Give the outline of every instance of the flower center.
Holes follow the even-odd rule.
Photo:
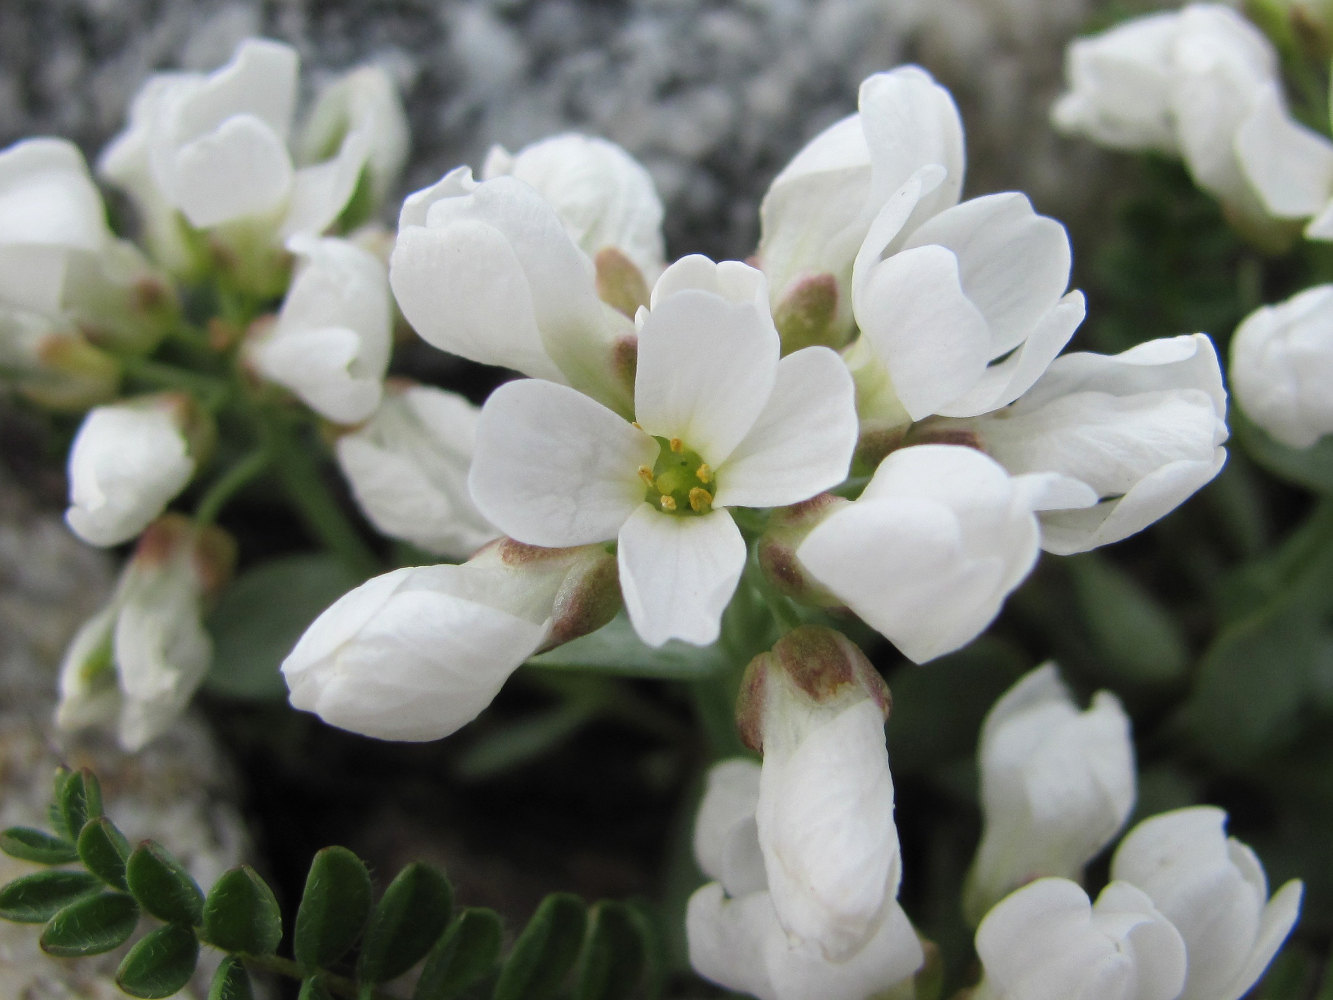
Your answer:
[[[645,499],[663,512],[680,515],[708,513],[712,508],[713,494],[712,490],[713,476],[710,466],[695,452],[686,448],[679,438],[668,439],[654,436],[659,445],[659,454],[653,467],[640,466],[638,472],[646,487]]]

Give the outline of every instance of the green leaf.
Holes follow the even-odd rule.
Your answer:
[[[62,807],[66,783],[73,777],[73,773],[66,768],[62,766],[56,769],[53,780],[52,800],[48,808],[48,815],[52,828],[57,834],[72,842],[78,837],[79,830],[70,831]]]
[[[604,901],[595,905],[590,912],[590,923],[587,940],[581,958],[574,995],[575,1000],[614,1000],[632,995],[643,978],[647,961],[645,944],[638,925],[627,907],[618,903]]]
[[[491,909],[473,908],[464,910],[430,952],[412,996],[412,1000],[450,1000],[494,970],[500,953],[502,938],[502,926],[499,916]]]
[[[299,965],[307,971],[331,966],[348,951],[361,932],[370,911],[371,885],[369,874],[360,859],[346,847],[323,848],[313,859],[297,914],[294,935],[294,954]]]
[[[107,884],[121,891],[129,891],[126,875],[126,864],[131,852],[129,843],[119,829],[105,816],[87,823],[79,837],[77,848],[79,857],[87,869]]]
[[[1296,449],[1279,443],[1256,425],[1237,408],[1233,406],[1228,420],[1233,436],[1255,463],[1278,478],[1322,494],[1333,494],[1333,437],[1325,437],[1308,448]]]
[[[152,841],[146,841],[134,850],[126,863],[126,876],[130,892],[147,911],[163,921],[195,926],[201,923],[204,897],[198,885],[176,858],[160,845]]]
[[[253,988],[247,971],[242,963],[234,957],[228,955],[221,962],[211,982],[207,1000],[254,1000]]]
[[[314,976],[303,981],[298,995],[298,1000],[334,1000],[333,995],[320,977]]]
[[[138,905],[132,897],[119,892],[103,892],[74,902],[57,912],[46,925],[39,942],[43,951],[58,957],[78,957],[106,952],[120,946],[131,936],[137,926],[140,913]]]
[[[567,893],[555,893],[545,898],[515,943],[500,972],[492,1000],[539,1000],[552,995],[559,989],[578,956],[583,941],[587,918],[585,906],[578,897]]]
[[[675,639],[656,648],[645,645],[638,637],[627,617],[622,613],[601,629],[528,660],[529,666],[558,669],[577,669],[622,676],[676,680],[695,680],[712,675],[728,667],[726,655],[717,645],[701,648]]]
[[[1114,673],[1117,680],[1134,684],[1169,683],[1183,678],[1189,664],[1187,644],[1171,614],[1131,576],[1099,553],[1087,553],[1061,561],[1072,580],[1075,600],[1083,623],[1099,657]]]
[[[531,762],[551,752],[599,714],[602,707],[589,701],[570,700],[558,703],[547,709],[531,713],[509,722],[501,723],[481,734],[458,757],[455,765],[456,773],[467,780],[483,780]]]
[[[362,582],[334,555],[321,553],[291,556],[272,560],[239,575],[222,594],[207,624],[214,641],[213,663],[204,685],[212,692],[235,698],[256,699],[285,699],[287,692],[280,673],[280,664],[312,621],[339,597]]]
[[[0,888],[0,918],[18,923],[44,923],[70,903],[99,891],[103,886],[95,876],[81,871],[47,870],[22,877]]]
[[[203,907],[203,936],[207,942],[225,951],[264,957],[275,953],[282,936],[281,912],[273,891],[263,879],[249,866],[241,866],[225,873],[210,890]]]
[[[448,879],[437,870],[420,863],[412,863],[403,869],[386,890],[370,918],[357,966],[359,981],[370,983],[381,983],[401,975],[423,958],[444,931],[451,915],[453,891]]]
[[[16,859],[49,865],[64,864],[78,859],[78,852],[70,841],[33,828],[13,827],[0,832],[0,851]]]
[[[61,832],[72,841],[76,841],[86,823],[91,819],[99,818],[102,814],[102,802],[99,781],[91,771],[86,769],[69,774],[63,782],[57,800],[61,821]]]
[[[152,931],[135,944],[122,961],[116,973],[116,983],[124,992],[144,1000],[156,1000],[174,995],[187,985],[196,968],[199,952],[199,943],[193,928],[177,924],[168,924]]]

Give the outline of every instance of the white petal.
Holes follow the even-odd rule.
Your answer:
[[[763,272],[740,261],[727,261],[715,262],[701,254],[692,254],[677,260],[664,270],[653,286],[650,295],[649,309],[655,309],[668,297],[691,289],[714,293],[733,303],[740,304],[751,303],[760,311],[767,309],[768,293],[767,281]]]
[[[243,217],[263,214],[279,207],[291,190],[293,171],[285,143],[268,125],[252,115],[240,114],[229,118],[216,129],[181,147],[174,155],[170,192],[175,203],[194,227],[206,228]]]
[[[1318,213],[1333,194],[1333,142],[1293,120],[1283,106],[1278,85],[1274,82],[1263,91],[1250,115],[1237,131],[1234,141],[1240,168],[1269,212],[1277,218],[1307,218]]]
[[[730,896],[737,897],[765,889],[767,884],[755,821],[755,810],[759,798],[760,768],[758,762],[748,758],[735,758],[715,764],[707,775],[705,792],[696,818],[693,840],[695,858],[704,874],[720,882]]]
[[[874,172],[872,198],[882,199],[901,187],[916,170],[925,165],[939,164],[947,171],[944,181],[919,204],[914,215],[920,221],[956,203],[962,187],[965,164],[962,123],[950,93],[919,67],[907,66],[868,77],[860,86],[858,100],[860,115]]]
[[[903,984],[921,968],[925,958],[920,939],[898,902],[890,900],[886,905],[875,935],[858,951],[839,962],[829,962],[811,946],[794,946],[783,936],[770,934],[767,938],[768,966],[780,1000],[859,1000],[884,995],[886,990]]]
[[[701,516],[665,514],[641,500],[620,531],[618,555],[621,585],[627,612],[641,640],[655,647],[675,638],[698,645],[708,645],[718,638],[721,615],[734,593],[745,563],[746,544],[730,515],[722,509]]]
[[[659,447],[650,437],[592,399],[567,387],[539,380],[519,380],[502,385],[488,398],[479,419],[475,457],[468,481],[472,496],[480,511],[504,533],[527,544],[551,547],[571,546],[612,540],[624,522],[644,503],[645,487],[636,470],[654,465]]]
[[[635,383],[635,418],[648,434],[669,438],[679,438],[713,467],[719,467],[751,429],[772,392],[779,358],[779,338],[766,309],[759,309],[752,303],[732,303],[718,294],[687,289],[666,297],[646,318],[639,333],[637,369]]]
[[[846,477],[859,432],[853,382],[840,356],[826,348],[807,348],[780,360],[772,393],[754,425],[722,468],[716,470],[718,487],[713,501],[719,506],[776,507],[796,503],[839,484]]]
[[[1303,883],[1299,880],[1291,880],[1284,884],[1273,896],[1263,910],[1260,926],[1253,949],[1245,966],[1240,970],[1227,995],[1232,1000],[1239,1000],[1262,975],[1288,936],[1299,916],[1303,893]]]
[[[981,378],[991,357],[989,332],[985,319],[965,296],[959,278],[957,257],[944,247],[926,246],[897,253],[868,270],[857,290],[856,307],[862,334],[889,374],[899,400],[914,420],[922,419],[964,394]]]
[[[775,929],[780,934],[767,892],[758,892],[736,899],[727,899],[721,885],[715,882],[704,885],[691,896],[687,907],[686,926],[690,964],[699,975],[729,989],[742,991],[763,1000],[777,1000],[778,996],[768,972],[764,946]]]

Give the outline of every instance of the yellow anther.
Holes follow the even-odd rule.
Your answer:
[[[677,503],[674,497],[664,494],[660,496],[660,505],[663,511],[674,512],[677,508]]]
[[[700,482],[708,485],[713,479],[711,467],[706,463],[701,463],[695,473]]]
[[[694,487],[689,492],[689,501],[691,509],[698,514],[706,513],[711,509],[713,497],[708,491],[700,487]]]
[[[654,479],[651,468],[645,464],[638,467],[638,474],[642,481],[650,488],[654,488]]]
[[[640,430],[642,430],[641,424],[637,420],[630,422],[632,426]]]
[[[673,437],[669,441],[669,448],[674,453],[681,453],[683,450],[683,443],[681,439]]]

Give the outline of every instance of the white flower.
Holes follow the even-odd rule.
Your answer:
[[[887,898],[872,937],[858,950],[841,961],[830,961],[814,943],[794,939],[779,923],[772,896],[767,890],[754,813],[760,794],[760,767],[750,760],[736,759],[717,764],[711,771],[695,829],[695,856],[705,873],[716,880],[695,891],[688,904],[686,927],[691,963],[697,973],[728,988],[751,994],[763,1000],[865,1000],[896,986],[911,996],[911,978],[924,961],[921,943],[905,914],[894,898]]]
[[[851,334],[851,274],[853,261],[879,209],[919,168],[933,164],[943,169],[943,180],[915,208],[916,223],[957,202],[964,175],[963,128],[951,96],[921,68],[909,66],[870,76],[860,85],[858,113],[839,121],[811,140],[773,181],[761,204],[761,235],[757,256],[769,282],[775,316],[803,282],[830,276],[837,285],[832,330],[826,342],[839,347]]]
[[[247,345],[250,358],[264,376],[287,387],[318,413],[338,423],[352,424],[368,418],[379,405],[391,347],[392,309],[384,266],[372,254],[345,240],[332,238],[293,237],[288,247],[302,259],[276,320]]]
[[[22,309],[0,305],[0,369],[6,382],[13,384],[17,391],[43,408],[74,413],[85,413],[89,408],[116,398],[121,375],[120,366],[115,358],[93,346],[68,322]]]
[[[1080,713],[1054,665],[1049,663],[1027,674],[999,699],[987,715],[981,731],[978,753],[984,823],[981,842],[965,887],[964,909],[975,924],[993,904],[1013,889],[1037,877],[1054,876],[1080,881],[1084,866],[1112,840],[1130,814],[1135,796],[1135,765],[1128,719],[1118,699],[1106,690],[1097,693],[1088,709]]]
[[[38,314],[54,326],[75,322],[98,341],[135,351],[148,350],[158,341],[173,300],[170,291],[133,245],[115,238],[108,227],[105,208],[80,151],[66,140],[44,138],[22,141],[0,152],[0,308]]]
[[[1237,399],[1246,415],[1279,442],[1294,448],[1307,448],[1325,434],[1333,431],[1333,400],[1326,387],[1333,383],[1333,285],[1314,286],[1277,305],[1261,307],[1245,319],[1237,329],[1231,343],[1230,380]]]
[[[1071,260],[1068,239],[1062,224],[1034,212],[1026,197],[1015,192],[980,197],[943,210],[911,229],[914,213],[932,182],[926,171],[919,171],[883,206],[857,254],[852,277],[852,302],[861,335],[848,351],[848,362],[857,376],[862,418],[900,416],[903,423],[932,415],[971,416],[1009,404],[1033,384],[1068,341],[1085,314],[1082,293],[1067,291]]]
[[[1047,495],[1052,476],[1011,477],[996,462],[972,448],[933,444],[902,448],[885,458],[857,501],[832,510],[795,551],[800,564],[818,582],[916,662],[923,662],[965,645],[991,622],[1008,593],[1025,577],[1037,558],[1039,533],[1035,511],[1053,502]],[[1091,495],[1078,496],[1079,484],[1075,484],[1068,505],[1093,502]]]
[[[1333,193],[1333,143],[1291,119],[1282,96],[1277,55],[1267,37],[1235,11],[1221,4],[1192,4],[1177,12],[1155,14],[1071,44],[1066,68],[1072,90],[1058,101],[1052,114],[1057,125],[1121,149],[1147,148],[1180,155],[1198,185],[1224,202],[1242,224],[1252,228],[1274,219],[1305,219],[1319,212]]]
[[[506,175],[477,184],[465,166],[405,200],[390,265],[390,282],[398,304],[417,332],[433,346],[483,364],[504,366],[534,377],[574,386],[622,412],[629,412],[633,352],[617,354],[616,343],[632,344],[633,324],[626,316],[598,298],[594,264],[572,240],[554,207],[529,185]]]
[[[89,412],[76,435],[69,456],[70,505],[65,514],[68,525],[82,538],[93,545],[112,546],[128,540],[143,530],[188,483],[196,468],[186,428],[188,416],[186,398],[176,394],[163,394],[97,407]]]
[[[174,270],[188,270],[195,265],[190,242],[180,228],[180,215],[193,228],[213,230],[213,239],[250,260],[247,276],[272,265],[272,248],[299,234],[319,235],[333,223],[352,198],[364,169],[377,189],[386,185],[387,172],[401,164],[406,142],[401,112],[379,71],[364,71],[341,82],[318,106],[303,143],[305,153],[324,159],[297,167],[288,144],[297,97],[299,61],[295,49],[263,38],[243,41],[229,63],[211,74],[169,73],[152,76],[133,101],[128,128],[113,140],[99,160],[99,173],[134,199],[155,255]]]
[[[483,406],[470,482],[473,498],[484,515],[510,536],[535,545],[558,546],[617,540],[621,585],[631,621],[643,641],[657,646],[674,637],[705,645],[717,639],[720,616],[735,590],[745,560],[746,546],[726,507],[734,505],[765,507],[796,503],[840,482],[846,474],[857,433],[851,380],[836,354],[816,347],[779,359],[779,341],[770,319],[762,275],[742,264],[689,257],[669,267],[655,287],[651,312],[641,314],[633,423],[573,389],[547,381],[521,380],[501,386]]]
[[[113,722],[123,748],[136,752],[162,732],[179,715],[206,674],[212,658],[212,643],[201,623],[203,600],[220,588],[233,563],[234,547],[216,527],[199,530],[179,515],[169,515],[149,526],[123,573],[111,601],[78,631],[62,663],[57,724],[66,730]]]
[[[502,539],[463,564],[405,568],[376,577],[343,596],[316,618],[281,665],[294,707],[314,712],[329,724],[380,739],[418,741],[442,738],[472,720],[491,702],[509,675],[533,653],[603,626],[616,612],[614,560],[599,547],[569,550],[542,550]]]
[[[861,651],[840,633],[823,627],[803,626],[785,634],[771,650],[749,663],[737,707],[738,723],[748,744],[764,753],[755,816],[767,883],[778,921],[791,937],[814,944],[829,961],[844,961],[862,948],[877,931],[886,901],[896,898],[901,869],[897,831],[893,819],[894,793],[883,732],[890,702],[887,687]]]
[[[1225,836],[1226,812],[1214,806],[1196,806],[1161,814],[1140,822],[1123,839],[1112,860],[1111,876],[1140,888],[1181,933],[1188,956],[1188,976],[1179,1000],[1239,1000],[1256,982],[1283,943],[1298,917],[1303,888],[1299,879],[1286,882],[1270,900],[1263,867],[1252,850],[1238,840]]]
[[[464,558],[498,536],[498,531],[475,508],[466,485],[475,444],[478,409],[459,395],[429,386],[395,386],[391,381],[380,406],[365,425],[339,438],[335,447],[338,463],[360,507],[377,529],[392,537],[404,539],[430,552],[454,558]]]
[[[1093,906],[1081,886],[1065,879],[1042,878],[1010,894],[988,913],[976,933],[976,948],[986,974],[975,994],[975,1000],[1103,1000],[1176,1000],[1185,977],[1186,957],[1180,934],[1144,893],[1120,881],[1107,885]]]
[[[1058,473],[1088,486],[1101,502],[1075,510],[1049,510],[1041,513],[1043,549],[1060,554],[1079,552],[1124,538],[1167,514],[1215,476],[1226,459],[1226,396],[1215,350],[1204,334],[1149,341],[1115,356],[1079,352],[1057,358],[1040,380],[1013,405],[969,422],[983,448],[1013,474]]]
[[[575,243],[592,260],[605,248],[614,248],[632,261],[647,282],[654,282],[664,268],[664,251],[661,231],[663,208],[649,172],[622,148],[604,139],[574,134],[562,134],[528,145],[513,155],[500,146],[493,147],[481,168],[484,180],[507,175],[529,184],[551,205]]]

